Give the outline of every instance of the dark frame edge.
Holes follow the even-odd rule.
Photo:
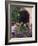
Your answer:
[[[36,17],[35,22],[35,40],[37,43],[37,3],[35,3],[35,19]]]
[[[5,29],[5,45],[9,44],[8,43],[8,14],[7,16],[8,12],[8,10],[7,6],[8,8],[7,3],[5,0],[5,17],[6,19],[5,23],[6,21],[5,26],[6,26]]]

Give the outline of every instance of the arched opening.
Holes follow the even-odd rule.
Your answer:
[[[29,14],[27,10],[22,10],[24,11],[20,11],[20,15],[19,22],[28,23],[29,21]]]

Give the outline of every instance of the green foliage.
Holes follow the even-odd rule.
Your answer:
[[[15,21],[18,21],[18,19],[17,19],[20,14],[19,15],[19,11],[15,6],[12,10],[12,12],[11,19]]]
[[[21,32],[25,32],[26,31],[26,27],[22,26],[21,25],[20,30]]]

